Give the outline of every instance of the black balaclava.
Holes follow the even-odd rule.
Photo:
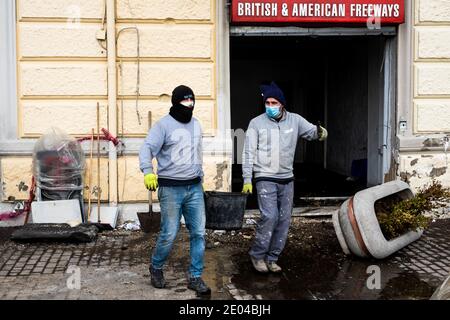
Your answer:
[[[183,85],[180,85],[173,90],[172,95],[172,106],[169,114],[175,119],[180,122],[184,123],[188,123],[191,121],[193,113],[193,108],[186,107],[180,104],[180,102],[187,99],[191,99],[195,102],[195,96],[191,88]]]

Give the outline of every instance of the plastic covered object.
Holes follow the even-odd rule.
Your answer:
[[[70,136],[57,128],[53,128],[50,132],[44,135],[36,142],[33,153],[33,175],[35,178],[36,186],[42,190],[59,191],[71,191],[83,189],[83,173],[85,169],[85,157],[81,146],[76,139]]]

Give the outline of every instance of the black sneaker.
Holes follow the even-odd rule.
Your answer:
[[[211,294],[211,290],[202,279],[201,277],[195,277],[189,279],[188,288],[192,290],[196,291],[197,295],[200,296],[209,295]]]
[[[160,289],[165,287],[165,281],[162,269],[156,269],[151,266],[150,265],[151,282],[154,287]]]

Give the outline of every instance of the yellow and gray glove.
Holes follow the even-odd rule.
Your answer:
[[[242,193],[251,194],[252,194],[252,190],[253,188],[251,183],[247,183],[243,185]]]
[[[326,140],[328,136],[328,132],[324,127],[320,126],[319,125],[318,136],[319,141],[324,141]]]
[[[144,183],[146,188],[151,191],[156,191],[156,190],[158,187],[157,175],[155,174],[148,174],[144,176]]]

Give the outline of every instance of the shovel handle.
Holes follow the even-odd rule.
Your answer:
[[[101,223],[100,210],[101,197],[100,178],[100,105],[101,104],[97,103],[97,219],[98,223]]]
[[[94,139],[95,133],[94,128],[92,128],[91,135],[90,155],[89,172],[88,182],[89,186],[88,203],[87,222],[90,222],[91,203],[92,185],[92,173],[93,167],[92,169],[93,163],[93,151]]]

